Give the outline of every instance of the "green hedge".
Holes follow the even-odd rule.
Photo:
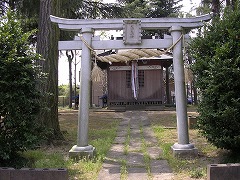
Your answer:
[[[40,107],[39,100],[40,94],[36,87],[37,78],[38,74],[34,65],[34,61],[40,59],[40,57],[30,49],[30,45],[28,44],[28,40],[31,33],[23,33],[20,24],[12,13],[8,11],[8,14],[0,20],[0,118],[1,116],[0,125],[0,165],[6,165],[18,156],[18,152],[24,151],[31,148],[34,148],[37,144],[41,134],[40,123],[36,120]]]
[[[195,39],[193,41],[190,46],[192,57],[196,60],[193,66],[193,70],[196,76],[197,85],[201,92],[201,100],[198,111],[199,111],[200,115],[198,119],[198,126],[201,132],[211,143],[220,148],[236,151],[240,148],[240,71],[240,11],[239,7],[234,11],[230,10],[226,10],[222,18],[214,19],[211,25],[207,25],[203,34]]]

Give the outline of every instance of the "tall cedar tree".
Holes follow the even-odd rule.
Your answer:
[[[18,17],[22,20],[22,25],[25,32],[33,29],[38,28],[39,32],[37,36],[35,35],[31,36],[32,43],[36,43],[36,37],[38,37],[37,50],[45,59],[45,61],[38,61],[38,64],[43,66],[43,71],[48,74],[47,79],[45,84],[40,85],[42,93],[45,94],[45,98],[41,103],[47,103],[47,108],[43,109],[40,115],[41,122],[49,128],[53,130],[53,137],[57,138],[61,137],[61,133],[59,127],[57,108],[58,101],[57,100],[58,96],[57,89],[58,85],[57,76],[57,70],[58,66],[57,62],[58,54],[57,47],[57,43],[59,35],[59,30],[55,24],[51,24],[49,17],[50,14],[63,17],[72,18],[97,18],[95,17],[107,18],[116,17],[121,14],[122,9],[120,5],[114,4],[105,4],[98,2],[93,1],[75,0],[46,0],[42,1],[38,0],[6,0],[0,2],[1,15],[3,15],[9,7],[18,13]],[[74,33],[65,33],[61,32],[61,39],[70,39],[70,35],[73,37]]]
[[[217,0],[202,0],[201,2],[202,6],[198,7],[197,10],[199,13],[202,12],[203,12],[203,14],[207,12],[208,10],[206,9],[211,9],[212,13],[213,11],[214,16],[220,16],[221,11],[223,7],[227,6],[233,10],[237,7],[237,0],[227,0],[223,1]]]
[[[161,3],[155,0],[152,0],[150,4],[143,0],[135,0],[136,6],[130,6],[130,8],[126,7],[116,4],[105,4],[93,1],[75,0],[46,0],[42,1],[38,0],[34,1],[30,0],[6,0],[10,7],[15,10],[21,15],[26,28],[30,29],[35,27],[37,17],[40,18],[38,26],[39,30],[37,42],[37,52],[43,55],[46,60],[39,63],[43,65],[43,69],[48,75],[47,80],[45,85],[40,86],[42,91],[46,93],[45,100],[47,104],[47,108],[42,112],[40,117],[43,124],[47,125],[49,128],[53,129],[53,134],[56,138],[61,136],[57,114],[57,67],[58,69],[57,61],[58,53],[56,48],[59,35],[59,31],[56,25],[50,23],[49,18],[50,14],[63,17],[72,18],[94,18],[98,17],[102,18],[125,17],[130,17],[123,12],[130,12],[138,16],[145,17],[149,17],[151,16],[146,14],[150,12],[156,17],[169,16],[179,10],[181,8],[177,4],[180,0],[176,1],[172,0],[161,1]],[[61,35],[62,39],[66,39],[70,35],[62,32]],[[60,3],[62,3],[62,9],[60,13]],[[130,3],[134,1],[126,1],[126,3]]]
[[[42,55],[45,60],[41,62],[43,72],[47,73],[47,77],[45,82],[40,86],[42,94],[45,94],[45,98],[43,102],[47,104],[47,109],[42,110],[40,117],[43,124],[52,129],[52,134],[55,139],[62,138],[62,135],[60,129],[58,118],[58,59],[58,42],[60,34],[60,31],[56,24],[51,23],[50,19],[50,15],[60,16],[60,0],[45,0],[40,2],[39,21],[38,25],[37,46],[37,52]]]

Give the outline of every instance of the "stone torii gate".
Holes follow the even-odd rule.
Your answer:
[[[187,110],[186,95],[184,75],[183,54],[183,43],[181,36],[189,31],[189,30],[203,26],[203,22],[211,20],[211,14],[207,15],[190,18],[147,18],[137,19],[133,18],[127,19],[68,19],[51,16],[51,21],[58,24],[59,28],[63,30],[80,32],[85,41],[84,44],[81,40],[65,41],[59,41],[59,50],[66,50],[81,49],[82,51],[81,71],[80,80],[80,95],[78,121],[78,134],[77,145],[73,146],[69,153],[70,156],[92,156],[95,149],[93,146],[88,144],[88,133],[89,111],[90,84],[91,68],[91,51],[89,48],[90,45],[94,50],[109,49],[156,49],[156,48],[160,49],[167,48],[174,44],[173,51],[173,58],[176,104],[177,122],[178,142],[172,146],[173,153],[177,155],[192,155],[197,153],[197,149],[189,141],[189,136],[187,118]],[[167,29],[171,34],[171,38],[161,39],[141,39],[141,29]],[[94,37],[94,30],[123,30],[123,40],[101,40],[98,38]]]

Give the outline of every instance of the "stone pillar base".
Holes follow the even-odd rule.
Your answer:
[[[198,151],[197,148],[195,148],[193,144],[180,144],[176,143],[172,146],[171,147],[172,151],[174,156],[179,157],[184,157],[182,158],[189,157],[196,157],[198,155]]]
[[[89,159],[93,158],[93,157],[95,154],[95,147],[94,147],[91,145],[90,145],[83,147],[79,147],[76,145],[74,145],[69,152],[69,157],[73,159],[80,160],[78,159],[82,159],[84,158]]]

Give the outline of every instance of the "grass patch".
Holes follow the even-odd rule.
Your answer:
[[[218,149],[214,146],[208,143],[205,138],[202,137],[197,130],[189,130],[190,142],[195,144],[198,149],[199,153],[199,157],[193,158],[183,159],[174,157],[171,151],[171,146],[177,142],[176,116],[175,113],[165,111],[163,115],[158,115],[158,112],[152,112],[150,116],[149,116],[152,123],[152,127],[157,138],[158,138],[159,144],[163,152],[160,159],[166,159],[173,171],[176,175],[176,179],[183,179],[189,177],[197,179],[200,178],[206,178],[207,163],[208,164],[220,163],[222,159],[218,158],[222,155],[223,150]],[[193,109],[191,109],[191,115],[194,114]]]
[[[166,159],[168,162],[174,173],[178,175],[179,177],[177,178],[182,178],[185,176],[189,176],[193,178],[201,178],[206,176],[206,172],[204,168],[205,164],[201,163],[201,158],[197,158],[191,159],[192,158],[187,159],[183,159],[174,157],[171,151],[171,147],[176,141],[177,143],[176,138],[173,138],[173,136],[177,135],[175,131],[177,130],[168,129],[164,129],[163,127],[155,125],[153,128],[156,135],[159,140],[160,147],[162,148],[163,152],[160,158],[161,159]]]
[[[34,168],[64,168],[68,166],[69,162],[70,161],[65,161],[63,155],[62,155],[58,153],[51,153],[49,154],[41,150],[33,150],[25,152],[24,151],[23,156],[24,158],[28,159],[33,169]]]
[[[55,142],[48,146],[41,147],[39,150],[29,151],[23,153],[23,157],[29,161],[25,165],[25,167],[34,168],[67,168],[69,172],[69,179],[97,179],[98,173],[100,171],[104,159],[113,142],[116,135],[117,127],[119,123],[119,119],[114,118],[114,112],[100,113],[102,112],[94,112],[90,111],[89,118],[89,144],[93,145],[96,149],[96,155],[92,160],[83,159],[77,162],[75,162],[68,158],[68,152],[75,143],[76,145],[77,137],[77,130],[78,118],[77,111],[65,111],[60,112],[59,118],[60,126],[66,140],[67,141]]]
[[[124,147],[123,152],[124,155],[128,155],[129,151],[130,136],[130,125],[128,125],[127,134],[126,139],[124,143]]]
[[[69,179],[80,179],[84,180],[93,179],[97,179],[98,173],[102,166],[103,161],[115,138],[118,124],[120,120],[115,118],[116,116],[114,112],[96,112],[90,111],[89,117],[89,144],[93,145],[97,149],[96,157],[90,160],[83,159],[77,162],[68,159],[68,152],[75,143],[76,145],[78,117],[76,111],[72,110],[70,111],[61,111],[59,115],[60,126],[66,140],[64,141],[57,141],[47,146],[42,147],[38,150],[24,152],[23,155],[25,161],[22,167],[35,168],[67,168],[69,172]],[[193,159],[182,159],[173,157],[170,147],[177,142],[176,115],[175,111],[149,111],[148,116],[155,134],[158,140],[160,147],[163,151],[163,152],[159,159],[166,159],[171,167],[175,175],[175,179],[204,178],[206,178],[206,170],[207,164],[226,163],[240,163],[240,153],[231,153],[218,149],[210,144],[199,134],[197,130],[189,130],[190,142],[195,144],[199,152],[199,156]],[[144,154],[144,164],[147,168],[149,178],[151,178],[150,173],[150,158],[147,152],[147,143],[143,138],[143,131],[141,126],[140,131],[142,138],[142,146],[140,151]],[[121,160],[121,179],[127,179],[127,164],[126,160]],[[128,127],[127,138],[125,142],[125,153],[128,153],[130,138],[130,127]],[[189,115],[196,114],[193,107]]]
[[[206,173],[206,168],[196,168],[191,170],[190,171],[190,177],[193,178],[199,179],[200,178],[204,177]]]
[[[125,160],[121,160],[121,165],[120,174],[121,172],[120,179],[122,180],[126,180],[127,178],[128,173],[127,170],[127,161]]]
[[[147,144],[144,137],[143,133],[143,129],[142,124],[140,127],[141,141],[142,142],[141,147],[141,151],[143,154],[144,162],[147,172],[149,178],[152,179],[151,170],[150,163],[151,159],[147,151]]]

